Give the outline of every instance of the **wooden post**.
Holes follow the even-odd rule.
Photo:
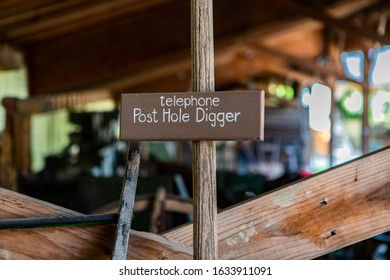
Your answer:
[[[370,68],[369,62],[370,64],[368,57],[368,47],[365,47],[364,52],[364,79],[362,83],[363,105],[362,126],[362,151],[363,155],[368,153],[369,151],[369,146],[370,130],[368,117],[369,101],[370,88],[369,83],[369,66]]]
[[[369,93],[370,93],[368,81],[363,81],[362,85],[363,97],[363,105],[362,126],[362,153],[363,155],[368,153],[369,151],[369,143],[370,129],[368,119],[369,99]]]
[[[216,177],[216,155],[215,146],[213,141],[197,141],[193,143],[192,153],[193,157],[192,163],[193,165],[193,204],[194,208],[193,241],[194,259],[199,260],[216,259],[218,255],[217,250],[217,220]],[[212,0],[191,0],[191,49],[192,71],[192,92],[214,92],[214,54],[213,31],[213,17]]]
[[[21,175],[27,176],[31,174],[31,147],[30,143],[31,133],[31,114],[20,113],[16,113],[14,117],[14,132],[15,162],[16,168]]]
[[[126,259],[132,219],[138,177],[142,142],[136,141],[130,141],[129,144],[127,159],[126,172],[123,182],[122,191],[119,208],[119,216],[116,231],[112,256],[112,260],[122,260]]]
[[[16,157],[14,152],[15,148],[15,137],[14,120],[16,112],[17,100],[16,98],[3,98],[2,103],[6,111],[5,127],[3,132],[2,139],[2,145],[0,155],[0,186],[17,192],[17,171],[15,161],[16,163]]]

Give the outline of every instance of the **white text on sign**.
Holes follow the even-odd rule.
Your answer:
[[[142,123],[158,124],[159,122],[166,123],[185,123],[190,121],[193,117],[196,123],[200,123],[202,122],[209,123],[212,128],[217,126],[224,127],[226,123],[236,122],[241,114],[241,112],[214,112],[212,111],[214,107],[219,107],[220,103],[219,97],[196,97],[192,96],[184,98],[175,96],[168,98],[164,96],[160,96],[160,108],[154,108],[150,111],[143,110],[140,108],[133,108],[133,124]],[[187,109],[193,108],[191,107],[196,107],[195,116],[192,116]]]

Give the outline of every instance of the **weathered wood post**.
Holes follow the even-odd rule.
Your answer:
[[[216,170],[216,153],[213,140],[262,140],[264,127],[264,91],[222,92],[214,92],[214,72],[212,0],[191,0],[191,45],[192,67],[192,92],[170,93],[146,93],[122,94],[122,103],[120,133],[120,140],[145,141],[193,141],[193,192],[194,218],[193,237],[194,259],[216,259],[218,255],[217,250],[217,215]]]
[[[113,260],[126,260],[128,244],[131,228],[134,204],[136,192],[139,169],[141,148],[143,143],[139,141],[129,141],[125,178],[123,180],[123,184],[119,208],[119,215],[117,224],[112,257]]]
[[[217,250],[217,215],[216,182],[216,155],[215,146],[213,141],[194,141],[192,150],[193,158],[192,162],[193,166],[193,204],[194,208],[193,241],[194,259],[216,259],[218,255]],[[191,49],[192,71],[192,92],[214,92],[214,54],[213,31],[213,17],[212,0],[191,0]]]

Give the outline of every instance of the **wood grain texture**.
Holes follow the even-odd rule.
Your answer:
[[[390,162],[390,147],[283,188],[227,210],[219,214],[219,258],[226,259],[310,259],[390,230],[390,174],[387,170]],[[114,226],[92,226],[90,227],[74,227],[0,231],[0,259],[109,259],[114,233]],[[192,244],[192,225],[190,224],[167,233],[162,237],[157,235],[132,231],[127,258],[132,259],[192,259],[191,248],[166,239],[174,239],[189,246]],[[78,213],[0,188],[0,218],[37,217],[63,215],[74,215]]]
[[[311,259],[390,230],[390,174],[388,170],[390,163],[390,147],[380,151],[311,177],[257,198],[218,214],[219,230],[219,259]],[[176,240],[190,246],[192,241],[192,226],[188,225],[163,235],[168,238]]]
[[[218,245],[217,228],[216,171],[216,155],[215,146],[212,141],[198,141],[193,143],[192,149],[193,179],[193,208],[194,212],[193,237],[194,259],[201,260],[216,259],[218,255],[217,250]],[[214,49],[213,26],[213,17],[212,0],[191,0],[191,44],[192,88],[192,92],[213,92],[215,87],[214,82]]]
[[[115,230],[115,226],[88,226],[86,227],[67,227],[13,230],[0,230],[0,259],[110,259]],[[165,238],[157,235],[132,231],[127,253],[127,259],[192,259],[192,250],[182,245],[169,241]],[[49,216],[80,215],[79,213],[0,188],[0,218],[46,217]]]
[[[139,169],[141,153],[142,142],[138,141],[130,141],[129,144],[125,176],[123,180],[123,184],[119,208],[119,216],[115,235],[114,246],[112,256],[112,260],[122,260],[126,259],[128,243],[130,235],[134,204],[136,193]]]

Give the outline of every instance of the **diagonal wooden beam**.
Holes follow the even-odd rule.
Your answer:
[[[90,226],[86,227],[68,227],[50,228],[11,230],[0,230],[0,259],[109,259],[111,252],[115,229],[115,226]],[[153,234],[132,231],[127,254],[127,259],[192,259],[192,250],[184,246],[168,240],[166,238]],[[29,217],[42,217],[72,215],[80,215],[79,213],[51,204],[0,188],[0,219],[7,219]]]
[[[362,16],[366,16],[372,14],[374,14],[380,12],[384,12],[388,14],[390,13],[390,2],[386,0],[381,0],[363,9],[359,10],[359,11],[348,16],[346,19],[351,19],[354,17]]]
[[[219,258],[226,259],[311,259],[390,230],[390,175],[388,168],[390,161],[390,147],[379,151],[285,187],[224,211],[218,215],[219,227]],[[89,227],[74,227],[0,231],[0,259],[108,259],[114,234],[114,226],[93,226]],[[163,237],[157,235],[132,231],[128,254],[128,259],[192,259],[190,247],[192,243],[192,223],[165,234]],[[0,188],[0,218],[35,217],[65,215],[75,215],[75,212]],[[185,245],[180,245],[172,240],[178,241]]]
[[[366,156],[295,183],[227,210],[219,214],[219,258],[224,259],[311,259],[390,230],[390,174],[387,169],[390,164],[390,146],[383,150]],[[179,241],[190,246],[192,241],[192,225],[187,225],[164,235],[165,237]]]
[[[3,14],[0,10],[0,27],[8,26],[14,24],[18,24],[41,17],[54,12],[63,11],[69,8],[91,1],[92,0],[70,0],[66,1],[52,1],[43,6],[39,7],[34,6],[27,10],[11,13],[13,14]],[[20,6],[14,4],[15,7]],[[27,4],[23,4],[24,7]]]
[[[334,28],[338,28],[355,35],[360,37],[364,37],[372,40],[377,41],[385,45],[390,44],[390,39],[387,37],[378,35],[374,30],[370,30],[362,26],[358,27],[352,24],[347,20],[342,19],[338,19],[330,15],[325,11],[321,11],[299,3],[295,1],[287,0],[275,0],[274,2],[278,4],[284,8],[297,13],[307,16],[320,21]]]
[[[265,45],[272,45],[283,37],[292,33],[307,32],[313,32],[322,28],[322,23],[315,24],[312,20],[305,18],[294,19],[280,20],[276,23],[270,25],[254,27],[246,31],[216,40],[215,45],[215,58],[216,76],[220,76],[218,67],[225,64],[225,57],[233,56],[238,46],[242,46],[254,44],[260,48],[260,44],[263,48],[259,51],[265,50]],[[145,63],[137,65],[135,71],[129,70],[117,74],[115,78],[108,81],[101,81],[99,85],[93,84],[93,86],[100,86],[109,88],[116,92],[126,91],[130,88],[139,86],[146,83],[150,84],[152,80],[162,79],[165,77],[176,77],[177,73],[182,71],[186,72],[189,68],[189,58],[187,50],[181,50],[171,54],[150,60]],[[347,16],[372,4],[373,0],[360,0],[358,1],[344,1],[340,4],[327,8],[326,11],[335,18]],[[288,58],[295,61],[299,60],[303,63],[299,65],[305,65],[304,69],[313,69],[313,64],[301,58]],[[275,47],[272,56],[279,55],[286,56]],[[303,75],[293,75],[299,80],[311,80]],[[338,77],[342,77],[342,75],[334,70],[328,70]],[[265,55],[269,54],[270,47],[268,47]],[[216,77],[216,83],[218,84],[220,79]],[[322,69],[316,72],[322,73],[324,70]],[[276,69],[280,75],[281,70]],[[259,72],[264,71],[260,67]],[[223,82],[227,82],[225,78]],[[290,70],[291,72],[298,73]]]
[[[20,22],[13,27],[4,30],[3,34],[5,39],[22,44],[30,43],[37,40],[43,40],[49,38],[56,37],[85,28],[101,24],[115,17],[122,17],[126,15],[135,14],[143,11],[143,10],[161,6],[177,0],[157,0],[147,1],[134,0],[130,1],[96,1],[92,5],[88,5],[82,8],[71,8],[75,10],[72,12],[67,11],[63,12],[59,15],[53,15],[49,14],[44,16],[38,20]]]
[[[219,257],[225,259],[307,259],[314,258],[340,248],[390,230],[390,175],[387,169],[390,163],[390,147],[296,183],[227,210],[219,214]],[[24,230],[0,231],[0,258],[21,259],[105,259],[109,257],[114,228],[110,226],[95,226]],[[139,259],[191,259],[191,251],[186,247],[156,235],[134,232],[129,245],[128,258]],[[32,217],[64,215],[75,215],[75,212],[12,192],[0,188],[0,218]],[[192,244],[192,224],[171,231],[163,236],[169,239],[174,239],[189,246]]]

